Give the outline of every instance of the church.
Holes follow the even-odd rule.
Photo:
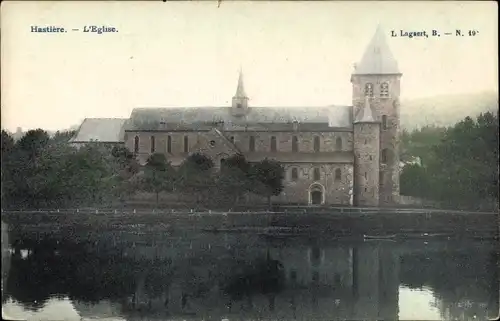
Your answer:
[[[352,90],[352,106],[337,106],[281,108],[249,105],[241,70],[231,106],[216,107],[162,108],[137,108],[133,110],[129,119],[86,119],[70,142],[76,146],[94,141],[113,144],[122,144],[137,155],[138,160],[142,165],[152,153],[164,153],[173,166],[180,165],[189,154],[199,152],[211,157],[217,167],[229,156],[240,153],[250,162],[256,162],[266,158],[279,161],[285,169],[284,191],[273,200],[282,203],[298,203],[314,205],[383,206],[397,203],[399,198],[399,180],[400,80],[402,75],[386,41],[383,31],[379,27],[359,62],[355,66],[351,76]]]

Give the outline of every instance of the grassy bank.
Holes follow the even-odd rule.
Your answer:
[[[108,211],[78,212],[74,211],[16,212],[2,212],[2,220],[13,228],[24,227],[46,228],[54,230],[67,230],[87,228],[91,230],[110,229],[138,229],[148,231],[191,230],[221,232],[267,232],[271,230],[289,233],[324,233],[335,235],[369,234],[369,235],[386,234],[443,233],[447,234],[483,237],[491,237],[498,234],[498,213],[482,213],[435,211],[366,209],[362,211],[358,209],[316,210],[306,211],[295,208],[280,212],[207,212],[199,213],[187,211],[182,212],[174,211],[142,211],[128,212]]]

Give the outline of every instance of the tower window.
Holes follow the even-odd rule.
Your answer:
[[[320,150],[320,140],[319,136],[315,136],[314,139],[314,152],[319,152]]]
[[[387,115],[382,115],[382,127],[384,130],[388,128],[387,117]]]
[[[386,82],[385,82],[381,84],[380,89],[380,95],[382,98],[386,98],[389,97],[389,84]]]
[[[232,136],[230,138],[231,143],[233,143],[234,145],[235,138],[236,137]]]
[[[337,181],[341,180],[341,169],[339,168],[338,167],[335,171],[335,180]]]
[[[320,169],[318,168],[314,168],[313,173],[313,180],[317,181],[320,180],[321,177],[320,173]]]
[[[272,152],[276,152],[277,148],[276,136],[275,138],[275,136],[271,136],[271,142],[270,140],[271,150]]]
[[[135,136],[134,141],[134,152],[137,153],[139,152],[139,137],[137,136]]]
[[[188,136],[184,136],[184,153],[188,153],[189,151],[189,140]]]
[[[172,152],[172,138],[169,134],[169,136],[167,136],[167,152],[170,153]]]
[[[153,136],[152,135],[150,139],[151,147],[151,153],[154,153],[155,151],[155,137]]]
[[[342,139],[339,137],[337,137],[336,142],[336,150],[341,151],[342,149]]]
[[[388,151],[387,149],[383,149],[381,153],[381,159],[382,163],[385,163],[383,164],[387,163],[388,159]]]
[[[242,104],[241,103],[237,103],[236,106],[239,110],[240,109],[242,108]]]
[[[365,88],[364,92],[365,96],[372,97],[373,97],[373,84],[371,83],[367,83],[366,85],[365,83]]]
[[[255,138],[254,136],[250,136],[249,141],[249,151],[254,152],[255,150]]]
[[[298,178],[298,172],[297,168],[292,168],[291,171],[291,179],[292,181],[296,181]]]
[[[297,136],[293,136],[292,139],[292,152],[298,152],[298,140]]]

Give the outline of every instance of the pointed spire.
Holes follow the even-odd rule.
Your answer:
[[[245,98],[247,97],[244,89],[243,79],[243,75],[241,66],[240,66],[238,82],[238,84],[236,92],[235,97],[241,98]]]
[[[385,33],[380,24],[379,24],[374,35],[365,52],[360,62],[356,66],[353,74],[401,74],[398,67],[398,64],[393,55],[388,45],[387,45]]]
[[[376,122],[371,107],[370,108],[369,96],[365,96],[365,101],[363,109],[359,112],[356,118],[355,123],[365,123]]]

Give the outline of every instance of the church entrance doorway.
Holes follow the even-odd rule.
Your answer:
[[[308,190],[309,194],[309,204],[312,205],[321,205],[325,203],[325,190],[324,186],[318,183],[313,183],[309,188]]]
[[[312,205],[320,205],[322,202],[322,192],[317,190],[313,191],[311,191],[311,201]]]

